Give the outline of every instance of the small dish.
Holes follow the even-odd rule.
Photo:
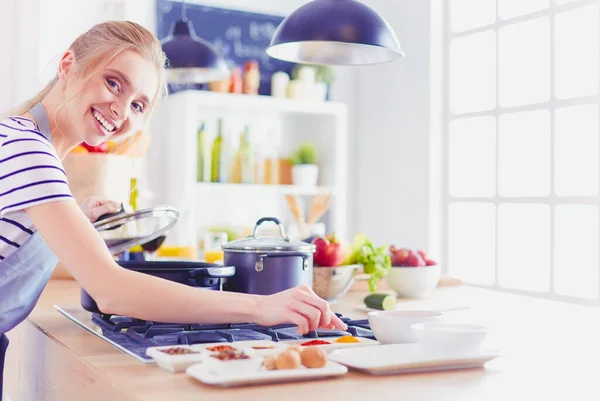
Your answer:
[[[359,342],[335,342],[342,337],[338,336],[339,337],[322,337],[315,339],[310,339],[308,338],[300,340],[286,340],[281,342],[291,345],[291,344],[295,344],[300,345],[316,340],[326,341],[330,344],[318,344],[312,345],[308,344],[305,346],[317,346],[321,348],[326,352],[330,352],[336,349],[352,348],[356,347],[367,346],[371,346],[379,344],[376,340],[371,339],[362,337],[353,337]]]
[[[156,361],[157,365],[165,369],[174,373],[185,371],[187,367],[200,362],[204,359],[204,353],[188,345],[176,345],[170,346],[149,347],[146,351],[146,355],[150,356]],[[166,352],[168,351],[178,352],[173,354]]]
[[[411,326],[425,355],[446,355],[450,356],[461,355],[470,355],[478,353],[488,333],[488,328],[482,325],[470,324],[446,323],[419,323]]]
[[[277,342],[266,340],[250,340],[248,341],[234,342],[233,345],[236,346],[242,350],[252,354],[256,356],[266,356],[271,355],[278,354],[285,350],[289,345],[283,342]]]
[[[263,357],[250,356],[244,351],[233,351],[233,353],[246,355],[247,359],[240,359],[224,360],[218,359],[216,353],[211,353],[205,356],[203,363],[207,370],[213,374],[223,376],[251,374],[260,370],[263,361]]]
[[[418,341],[411,327],[413,324],[425,322],[442,322],[442,313],[437,311],[417,310],[392,310],[390,311],[383,311],[369,312],[367,316],[370,326],[377,340],[382,344],[409,343],[413,343]]]
[[[445,355],[425,355],[418,344],[394,344],[348,349],[338,349],[328,355],[328,359],[367,373],[375,375],[383,375],[422,372],[462,369],[482,367],[488,362],[500,356],[497,351],[483,349],[472,355],[457,355],[452,357]]]
[[[310,380],[320,380],[336,376],[340,376],[346,374],[348,370],[346,366],[341,365],[337,363],[328,361],[325,367],[311,369],[303,367],[297,369],[281,370],[274,370],[270,371],[262,369],[242,372],[240,371],[221,373],[210,369],[204,364],[198,364],[190,366],[186,371],[189,376],[193,377],[203,383],[223,387],[232,387],[273,383],[292,382]]]

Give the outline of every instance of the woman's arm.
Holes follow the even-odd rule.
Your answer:
[[[229,292],[203,290],[121,268],[113,259],[104,242],[74,200],[63,200],[30,207],[26,210],[36,228],[55,254],[79,283],[96,301],[102,312],[162,322],[203,323],[251,322],[266,325],[271,325],[287,322],[296,324],[300,332],[333,326],[342,329],[346,326],[330,311],[328,303],[315,295],[309,287],[302,286],[269,296],[262,296]]]

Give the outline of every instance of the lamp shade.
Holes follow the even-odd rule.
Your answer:
[[[205,83],[224,79],[228,77],[230,73],[228,67],[216,48],[209,42],[196,36],[190,21],[179,20],[174,24],[170,35],[161,42],[163,50],[169,60],[170,66],[167,70],[167,79],[169,83],[181,84],[196,83]]]
[[[286,17],[278,27],[267,50],[267,54],[274,58],[297,63],[328,65],[355,65],[374,64],[388,62],[403,56],[398,39],[390,25],[371,8],[355,0],[315,0],[302,6]]]

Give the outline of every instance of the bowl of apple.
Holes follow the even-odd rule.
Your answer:
[[[438,285],[441,273],[441,269],[440,265],[426,255],[425,251],[405,248],[398,248],[392,245],[390,251],[392,266],[385,279],[389,286],[397,293],[399,297],[410,298],[427,298],[433,290]]]
[[[316,237],[311,241],[315,246],[315,252],[313,256],[313,283],[312,288],[318,296],[332,303],[337,302],[338,298],[344,295],[354,283],[358,268],[362,266],[358,264],[345,264],[349,251],[349,245],[341,242],[334,234],[324,236]]]

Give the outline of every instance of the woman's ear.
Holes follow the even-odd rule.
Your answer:
[[[63,79],[67,77],[75,61],[74,53],[70,50],[67,50],[62,56],[58,66],[58,74],[59,79]]]

